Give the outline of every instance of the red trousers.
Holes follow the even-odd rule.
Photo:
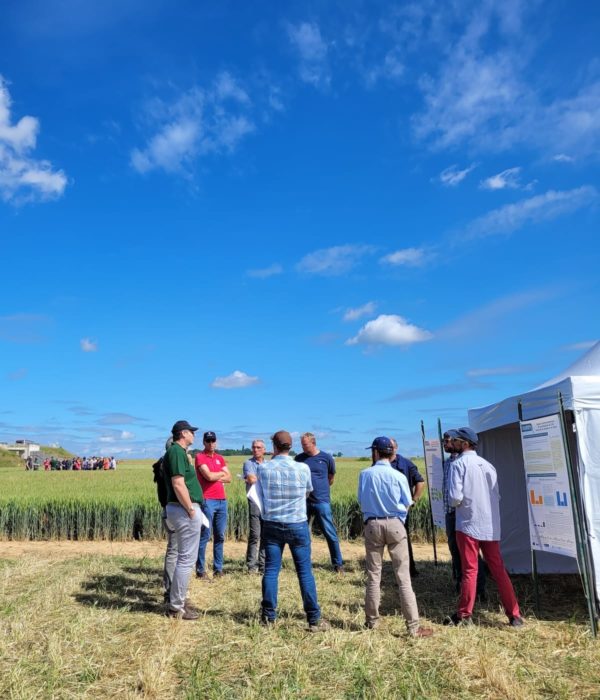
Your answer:
[[[462,570],[462,578],[458,612],[459,617],[471,617],[476,597],[476,591],[478,567],[478,553],[480,549],[484,560],[488,567],[491,575],[497,584],[501,601],[506,614],[509,618],[521,616],[519,608],[512,584],[504,566],[498,541],[481,541],[471,537],[462,532],[456,531],[456,538],[461,560]]]

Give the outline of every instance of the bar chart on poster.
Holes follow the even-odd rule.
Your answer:
[[[558,414],[520,422],[520,430],[525,470],[531,547],[536,550],[551,552],[572,557],[577,557],[576,544],[565,447],[559,415]]]

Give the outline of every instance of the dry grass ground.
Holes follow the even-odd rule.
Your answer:
[[[562,577],[543,582],[541,621],[531,615],[531,589],[528,579],[516,578],[516,585],[527,616],[526,628],[517,632],[506,627],[493,590],[489,606],[477,612],[479,624],[470,629],[450,629],[440,625],[443,615],[454,608],[447,563],[434,567],[428,546],[417,546],[421,574],[414,583],[424,623],[435,628],[434,638],[414,642],[406,637],[389,566],[385,569],[381,628],[375,631],[363,630],[364,577],[361,544],[343,543],[349,571],[343,578],[332,573],[322,541],[315,545],[317,587],[324,616],[332,622],[332,631],[312,636],[306,630],[293,566],[288,557],[280,578],[280,619],[272,630],[259,626],[260,578],[244,575],[242,565],[243,543],[226,543],[228,576],[213,584],[192,580],[191,597],[204,611],[198,622],[175,621],[162,616],[160,583],[162,543],[0,543],[0,698],[42,698],[282,698],[386,698],[600,698],[600,645],[589,638],[582,595],[576,579]]]

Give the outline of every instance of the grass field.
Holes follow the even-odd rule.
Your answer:
[[[163,618],[159,585],[164,544],[92,542],[6,543],[0,563],[0,698],[14,699],[130,698],[222,700],[310,700],[471,699],[600,698],[600,645],[589,638],[584,601],[576,577],[542,578],[542,619],[532,618],[530,579],[518,576],[514,581],[526,618],[526,626],[518,632],[507,627],[493,589],[488,607],[475,611],[478,624],[471,628],[444,628],[440,623],[444,614],[455,609],[448,564],[432,565],[429,547],[417,546],[416,554],[421,574],[414,583],[423,623],[434,628],[434,636],[426,641],[407,639],[389,564],[385,566],[380,628],[374,632],[363,629],[364,566],[361,542],[342,544],[349,572],[341,578],[331,571],[324,545],[316,543],[315,572],[322,613],[332,624],[332,631],[317,635],[307,634],[296,578],[288,555],[280,579],[280,619],[273,630],[259,626],[260,578],[243,575],[243,543],[226,543],[226,577],[215,584],[192,579],[191,598],[203,610],[200,620],[191,623]]]
[[[101,540],[156,539],[162,536],[160,509],[156,499],[150,460],[134,460],[121,463],[116,471],[28,471],[12,468],[0,468],[0,539],[58,539]],[[332,511],[341,538],[346,539],[360,535],[362,523],[355,495],[360,470],[368,466],[368,462],[341,458],[337,460],[337,474],[332,490]],[[245,457],[228,457],[234,481],[227,487],[229,515],[228,522],[228,537],[235,539],[245,538],[247,533],[247,504],[243,480],[237,478]],[[413,510],[412,525],[417,537],[427,537],[430,531],[426,498],[421,500]]]

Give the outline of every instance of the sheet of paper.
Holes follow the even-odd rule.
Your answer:
[[[262,495],[258,483],[252,484],[247,493],[247,498],[255,504],[258,508],[261,513],[263,512]]]

